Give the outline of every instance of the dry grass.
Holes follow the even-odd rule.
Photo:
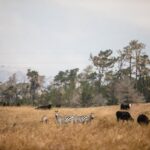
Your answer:
[[[60,113],[65,114],[87,114],[91,112],[95,113],[95,119],[89,124],[72,124],[57,126],[55,122],[55,109],[47,110],[36,110],[31,107],[0,107],[0,150],[150,150],[150,126],[139,126],[136,122],[137,115],[142,112],[145,112],[150,118],[150,104],[140,104],[138,105],[134,104],[130,112],[135,120],[134,122],[116,122],[115,112],[119,109],[119,106],[111,106],[91,108],[75,108],[77,109],[61,108],[59,109]],[[47,115],[49,118],[49,123],[45,124],[41,123],[40,120],[43,115]]]

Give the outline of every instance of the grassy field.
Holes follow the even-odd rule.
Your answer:
[[[119,106],[110,106],[91,108],[60,108],[58,109],[54,108],[50,110],[37,110],[31,107],[0,107],[0,150],[150,150],[150,125],[146,126],[142,126],[138,125],[136,121],[138,114],[145,112],[150,119],[150,104],[134,104],[130,111],[131,114],[135,120],[134,122],[117,122],[115,114],[118,109],[119,111]],[[58,126],[55,121],[55,110],[59,110],[60,114],[88,114],[94,112],[95,118],[91,123],[87,124],[70,124]],[[39,122],[43,115],[47,115],[49,118],[49,123],[47,124]]]

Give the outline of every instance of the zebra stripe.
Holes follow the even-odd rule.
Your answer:
[[[94,119],[93,113],[92,113],[89,115],[76,116],[74,119],[74,122],[77,123],[86,123],[91,122],[92,119]]]

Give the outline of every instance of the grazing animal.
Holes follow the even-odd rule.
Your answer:
[[[90,115],[74,116],[74,123],[86,123],[91,122],[92,119],[93,121],[94,117],[92,112]]]
[[[127,110],[131,108],[131,104],[125,103],[123,103],[120,105],[120,109],[123,110]]]
[[[21,106],[21,105],[18,101],[16,105],[17,106]]]
[[[140,114],[137,119],[137,122],[141,125],[148,125],[150,121],[148,117],[146,115],[142,114]]]
[[[52,105],[50,104],[46,105],[41,105],[35,108],[38,109],[51,109]]]
[[[10,105],[9,102],[1,102],[1,105],[4,106],[9,106]]]
[[[56,107],[59,108],[61,107],[61,104],[56,104]]]
[[[86,123],[91,122],[92,119],[94,119],[93,113],[92,113],[88,115],[76,116],[78,115],[70,115],[62,116],[57,112],[59,111],[55,111],[55,114],[56,122],[61,125],[61,124],[72,123]]]
[[[129,120],[134,121],[134,120],[130,114],[129,112],[123,111],[117,111],[116,113],[117,121],[121,120],[126,121],[124,120],[128,121]]]
[[[56,121],[59,125],[73,122],[74,118],[74,116],[72,115],[65,116],[61,116],[58,111],[55,111],[55,115]]]
[[[46,116],[44,116],[42,117],[40,122],[45,123],[47,124],[48,122],[48,117]]]
[[[57,124],[62,125],[60,124],[64,123],[64,118],[57,112],[59,111],[55,111],[55,117]]]

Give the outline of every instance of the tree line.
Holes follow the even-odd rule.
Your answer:
[[[16,77],[16,73],[9,77],[8,81],[0,84],[0,101],[2,105],[35,105],[51,103],[53,105],[61,105],[67,107],[84,107],[106,105],[112,105],[117,104],[123,102],[150,102],[150,67],[149,69],[150,61],[149,57],[144,51],[146,45],[136,40],[131,40],[127,46],[122,49],[117,51],[117,55],[114,56],[112,49],[102,50],[96,55],[90,54],[90,65],[86,66],[84,70],[80,71],[79,68],[69,69],[71,70],[59,71],[58,73],[54,78],[52,82],[51,81],[47,87],[43,87],[45,77],[40,75],[37,71],[28,69],[27,73],[28,81],[23,83],[18,83]]]

